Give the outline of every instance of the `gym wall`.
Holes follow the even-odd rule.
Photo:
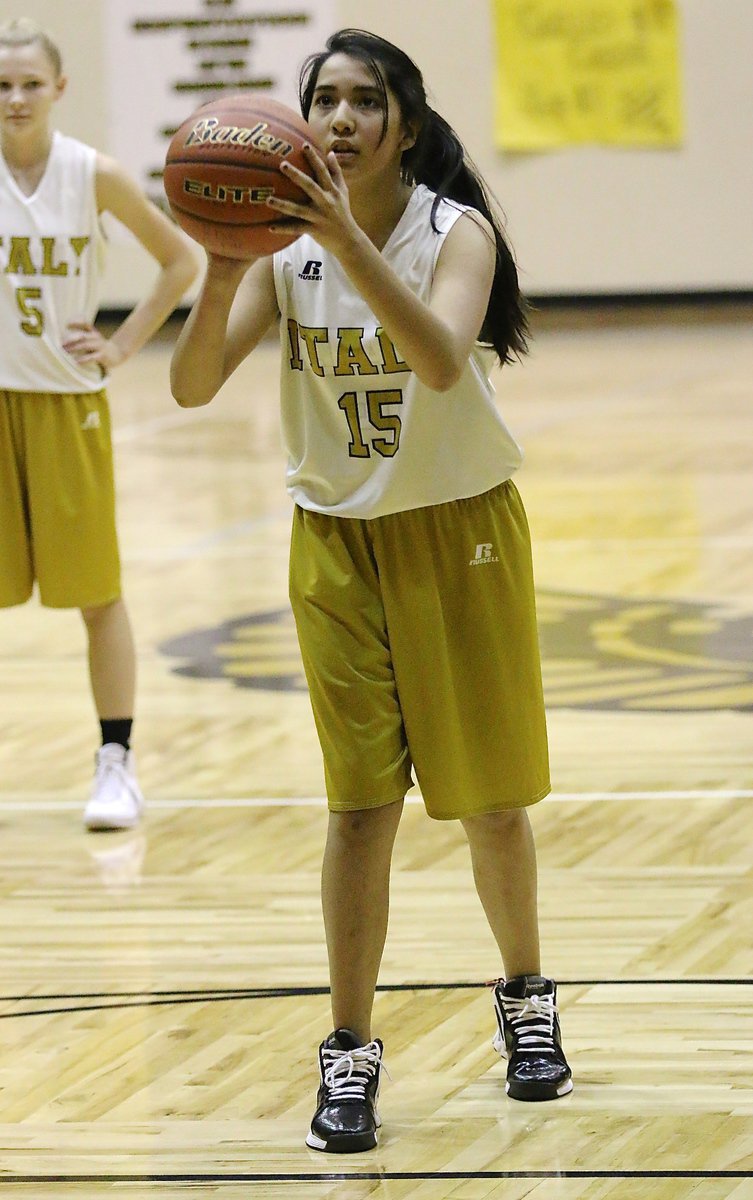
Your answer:
[[[435,106],[454,125],[503,206],[526,292],[536,296],[731,292],[753,290],[753,153],[753,3],[749,0],[678,0],[681,24],[686,130],[685,144],[677,150],[642,150],[582,147],[544,154],[513,156],[495,149],[493,142],[493,45],[491,4],[483,0],[336,0],[337,24],[366,27],[399,43],[421,65]],[[108,151],[105,68],[102,55],[104,14],[101,0],[6,0],[3,16],[28,15],[48,28],[60,41],[71,83],[57,110],[60,128]],[[117,240],[112,246],[102,305],[111,308],[129,306],[143,289],[152,267],[137,248]],[[138,111],[138,80],[133,81],[134,112]],[[184,0],[175,0],[177,15]]]

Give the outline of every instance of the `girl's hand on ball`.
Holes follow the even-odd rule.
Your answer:
[[[307,177],[313,167],[303,148],[311,143],[313,132],[298,112],[272,99],[254,95],[228,95],[204,104],[188,117],[174,134],[167,151],[163,179],[167,199],[177,224],[206,250],[249,263],[257,257],[270,255],[296,239],[302,229],[282,231],[275,221],[276,213],[266,202],[273,193],[303,203],[306,199],[281,165],[288,161]]]
[[[323,247],[336,253],[351,241],[358,228],[350,210],[348,188],[336,156],[331,152],[325,159],[308,143],[303,149],[312,168],[312,177],[287,162],[282,164],[280,170],[297,185],[307,198],[304,203],[273,197],[268,200],[268,206],[288,218],[276,226],[269,226],[270,231],[278,230],[288,235],[294,230],[310,233]]]

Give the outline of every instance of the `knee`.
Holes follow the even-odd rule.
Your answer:
[[[83,621],[88,628],[95,628],[102,624],[115,610],[122,603],[119,598],[104,605],[85,607],[80,610]]]
[[[330,834],[337,838],[340,842],[354,846],[366,843],[372,844],[386,839],[391,842],[394,838],[403,808],[403,800],[374,809],[365,809],[343,812],[330,812],[329,819]]]
[[[525,808],[513,808],[464,818],[462,823],[469,838],[507,839],[528,827],[528,816]]]
[[[107,606],[100,606],[96,607],[87,607],[81,609],[81,615],[85,625],[90,629],[97,627],[101,623],[103,615]]]

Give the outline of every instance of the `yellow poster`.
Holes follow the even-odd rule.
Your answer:
[[[683,134],[679,57],[679,23],[675,0],[494,0],[497,59],[495,142],[506,150],[525,152],[585,143],[648,147],[678,146]]]

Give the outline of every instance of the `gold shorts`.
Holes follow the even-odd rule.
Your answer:
[[[109,408],[105,392],[86,394],[52,394],[0,391],[0,607],[20,604],[29,599],[36,579],[42,604],[51,607],[97,607],[114,601],[120,594],[120,564],[115,526],[115,501]]]
[[[515,485],[509,481],[479,496],[365,520],[336,517],[296,508],[291,542],[290,593],[313,710],[323,754],[329,806],[335,812],[384,806],[403,797],[415,775],[430,817],[453,819],[533,804],[550,792],[547,738],[540,665],[529,532],[525,513]]]

